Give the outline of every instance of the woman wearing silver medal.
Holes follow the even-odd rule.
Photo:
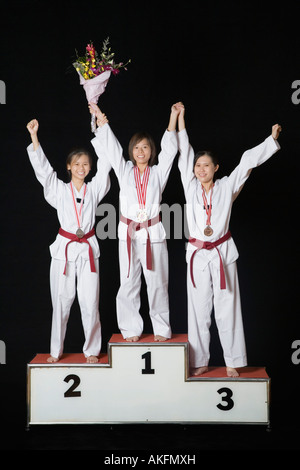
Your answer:
[[[184,118],[183,106],[178,118],[179,158],[178,163],[186,199],[187,217],[190,236],[186,256],[187,263],[188,323],[188,335],[190,351],[190,366],[194,375],[200,375],[208,370],[211,315],[213,307],[228,376],[235,377],[239,375],[237,368],[246,366],[247,364],[236,261],[238,257],[238,252],[229,230],[229,224],[232,205],[250,174],[252,169],[263,163],[275,153],[280,147],[277,141],[281,127],[277,124],[273,126],[271,135],[261,144],[245,152],[239,164],[229,176],[215,181],[215,176],[219,166],[210,152],[198,152],[195,156],[187,135]]]
[[[37,134],[39,126],[38,121],[34,119],[28,123],[27,127],[32,139],[32,143],[27,149],[29,157],[37,178],[44,188],[44,194],[46,201],[56,209],[61,227],[55,241],[50,247],[51,256],[50,281],[51,295],[53,307],[50,352],[48,362],[58,362],[62,354],[66,329],[71,307],[77,291],[85,337],[83,352],[88,363],[98,362],[98,358],[101,348],[101,327],[99,315],[99,262],[100,250],[95,234],[94,226],[97,206],[110,188],[109,172],[111,167],[103,155],[99,155],[96,174],[89,183],[84,182],[90,171],[92,160],[88,153],[84,150],[71,152],[67,159],[66,165],[70,175],[70,183],[66,184],[58,178],[46,157],[39,142]]]
[[[165,231],[159,216],[162,193],[166,185],[171,168],[178,149],[176,127],[179,109],[178,103],[172,106],[168,128],[164,133],[161,143],[162,149],[158,157],[158,164],[153,165],[156,155],[154,141],[148,133],[136,133],[129,142],[129,152],[130,160],[126,161],[123,156],[123,150],[108,124],[98,129],[93,144],[96,150],[100,151],[104,149],[118,179],[120,190],[120,220],[118,228],[119,246],[120,286],[116,301],[118,326],[124,338],[128,341],[138,341],[143,331],[143,320],[139,312],[140,304],[141,274],[143,273],[146,281],[149,307],[149,313],[152,323],[155,341],[164,341],[172,336],[169,320],[168,281],[168,256]],[[92,103],[89,108],[100,120],[103,116],[99,108]]]

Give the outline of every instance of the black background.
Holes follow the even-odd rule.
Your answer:
[[[299,10],[296,2],[272,5],[266,2],[98,2],[71,2],[9,1],[1,15],[0,78],[6,85],[6,104],[0,107],[1,159],[1,292],[0,339],[6,343],[6,364],[0,365],[0,409],[3,432],[0,448],[22,450],[87,449],[105,452],[147,449],[176,452],[209,450],[262,449],[266,450],[297,449],[300,406],[298,396],[300,366],[292,363],[292,342],[299,338],[298,283],[298,163],[300,148],[299,118],[300,106],[292,103],[292,82],[299,78]],[[278,122],[284,128],[279,140],[282,148],[272,159],[254,171],[234,205],[230,228],[240,253],[238,265],[249,366],[266,366],[272,381],[272,432],[268,433],[260,427],[178,426],[114,426],[37,427],[26,433],[26,364],[39,352],[48,352],[51,326],[51,306],[48,275],[50,262],[49,248],[59,229],[55,210],[46,203],[27,157],[26,147],[31,141],[25,124],[36,117],[40,124],[39,137],[45,152],[60,178],[66,179],[65,160],[70,149],[79,144],[92,150],[89,113],[85,96],[72,63],[76,49],[81,54],[91,39],[98,51],[107,35],[118,62],[131,58],[132,63],[116,77],[112,76],[99,102],[127,155],[127,145],[134,131],[145,129],[153,135],[158,147],[169,117],[170,107],[176,101],[183,101],[186,108],[186,121],[191,143],[195,149],[210,148],[220,157],[219,177],[230,173],[238,163],[243,151],[261,142],[270,134],[272,125]],[[103,352],[111,335],[118,332],[115,311],[115,298],[119,285],[117,240],[99,240],[101,252],[101,288],[100,307],[103,335]],[[185,333],[187,329],[185,239],[175,240],[172,234],[168,241],[170,274],[169,285],[172,329],[174,333]],[[83,335],[78,305],[76,301],[69,321],[65,346],[65,352],[81,352]],[[163,195],[163,203],[184,205],[184,197],[176,159]],[[214,326],[211,347],[211,365],[222,365],[224,361]],[[115,175],[111,173],[112,188],[103,201],[118,207],[118,185]],[[148,316],[146,294],[144,286],[142,291],[145,332],[152,332]]]

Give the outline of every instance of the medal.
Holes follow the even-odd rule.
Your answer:
[[[83,204],[86,192],[87,187],[86,183],[85,185],[83,197],[80,204],[79,213],[78,212],[76,203],[74,193],[72,182],[70,184],[72,195],[75,212],[77,220],[78,228],[76,232],[76,236],[80,239],[84,237],[85,234],[83,230],[80,228],[81,224],[81,217]]]
[[[208,206],[204,188],[202,184],[202,196],[205,210],[206,210],[207,217],[206,224],[207,225],[204,230],[204,235],[206,236],[210,236],[213,234],[213,230],[210,225],[211,225],[211,218],[212,204],[212,200],[213,186],[211,189],[210,202],[209,206]]]
[[[204,231],[204,235],[209,236],[211,236],[213,234],[213,230],[210,226],[206,226],[208,227],[205,227]]]
[[[146,209],[140,209],[137,213],[137,219],[139,223],[142,223],[147,221],[148,219],[148,215]]]
[[[79,239],[80,239],[84,237],[85,233],[79,228],[78,230],[77,228],[76,235]]]
[[[146,199],[146,195],[149,178],[150,172],[150,168],[148,165],[144,171],[143,182],[142,184],[141,179],[141,177],[139,169],[136,165],[134,168],[134,176],[136,185],[137,193],[139,204],[139,209],[137,213],[137,219],[139,223],[142,223],[147,221],[148,219],[148,215],[147,211],[145,207]]]

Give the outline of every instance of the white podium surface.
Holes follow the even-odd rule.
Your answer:
[[[28,426],[35,424],[148,423],[210,423],[269,424],[269,411],[270,379],[263,367],[247,367],[240,370],[240,376],[236,378],[226,377],[226,367],[211,367],[207,373],[200,376],[189,376],[188,365],[188,342],[186,334],[174,335],[172,339],[162,343],[153,341],[153,335],[143,335],[138,343],[129,343],[123,340],[121,335],[117,334],[110,339],[107,354],[101,354],[98,364],[87,364],[83,354],[64,354],[59,362],[51,364],[47,363],[48,354],[38,354],[28,365],[27,376]]]

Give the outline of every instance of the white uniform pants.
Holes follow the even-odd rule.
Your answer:
[[[197,269],[197,253],[194,259],[194,276],[196,288],[192,284],[190,276],[190,264],[188,263],[187,281],[188,301],[188,332],[190,359],[190,363],[191,367],[198,367],[207,366],[210,358],[209,350],[211,317],[212,309],[214,307],[215,318],[223,351],[226,366],[231,367],[242,367],[247,365],[246,351],[242,319],[237,267],[235,262],[228,265],[224,266],[226,281],[226,289],[220,290],[220,271],[213,263],[209,262],[205,269]]]
[[[50,270],[50,285],[53,310],[50,354],[54,357],[59,357],[62,355],[66,329],[71,307],[75,298],[77,285],[77,292],[85,338],[85,342],[83,348],[83,352],[86,357],[93,355],[98,356],[101,349],[101,327],[99,315],[99,260],[95,258],[96,273],[91,272],[90,261],[82,258],[78,257],[76,261],[68,261],[66,271],[66,275],[63,274],[65,264],[64,260],[52,259]]]
[[[139,312],[140,306],[141,272],[143,272],[146,281],[149,307],[149,313],[153,328],[154,335],[160,335],[169,338],[171,337],[171,330],[169,322],[168,274],[168,254],[166,241],[151,244],[152,258],[152,270],[147,270],[146,263],[146,244],[138,240],[131,240],[131,257],[130,274],[128,278],[128,257],[126,241],[119,240],[119,253],[120,275],[121,284],[116,298],[118,326],[124,338],[141,335],[143,331],[143,320]]]

